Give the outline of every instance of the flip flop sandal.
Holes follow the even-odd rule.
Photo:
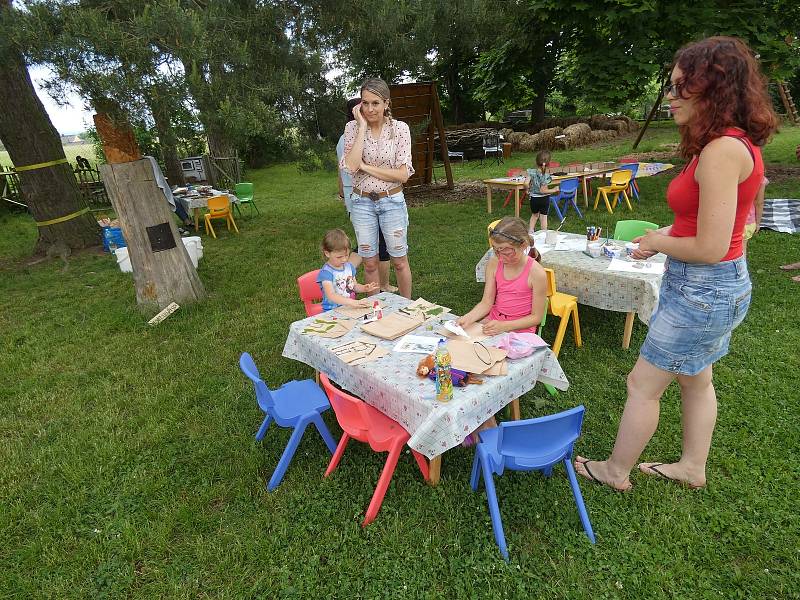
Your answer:
[[[597,462],[595,461],[586,460],[582,461],[576,461],[580,464],[582,464],[588,477],[583,477],[591,482],[608,488],[614,491],[621,493],[627,492],[631,490],[633,486],[632,482],[627,488],[622,489],[611,485],[604,482],[595,477],[589,468],[588,465],[589,462]]]
[[[658,463],[644,467],[646,470],[639,469],[643,474],[648,475],[648,471],[655,474],[657,477],[679,485],[687,487],[690,489],[700,489],[705,486],[692,485],[685,481],[678,479],[669,476],[658,468],[665,465],[665,463]]]

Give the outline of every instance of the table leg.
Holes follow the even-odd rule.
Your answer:
[[[515,420],[521,420],[520,402],[518,397],[510,403],[512,419]]]
[[[492,191],[490,186],[487,186],[487,213],[491,214],[492,210]]]
[[[622,346],[623,349],[628,349],[630,344],[635,315],[635,311],[627,313],[625,322],[623,339]]]
[[[582,177],[582,185],[583,189],[584,201],[585,208],[588,208],[589,204],[588,198],[587,179],[586,177]]]
[[[199,230],[199,226],[200,210],[198,206],[193,209],[194,217],[195,231],[198,232]]]
[[[519,218],[520,205],[519,198],[519,188],[515,188],[514,193],[514,195],[515,217]]]
[[[429,460],[429,479],[428,483],[432,486],[438,485],[440,478],[441,463],[442,459],[442,455],[439,455]]]

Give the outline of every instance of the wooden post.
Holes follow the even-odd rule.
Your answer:
[[[433,103],[431,113],[439,134],[442,159],[445,167],[445,171],[447,182],[447,189],[453,189],[454,185],[447,143],[446,134],[441,113],[441,109],[437,91],[436,83],[431,83],[431,92]]]
[[[205,291],[178,232],[172,213],[162,191],[156,184],[153,169],[148,158],[120,164],[107,164],[100,167],[104,183],[113,207],[119,218],[127,245],[132,266],[138,304],[163,309],[174,301],[180,305],[205,298]]]

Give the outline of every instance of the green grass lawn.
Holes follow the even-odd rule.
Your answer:
[[[270,429],[262,445],[253,441],[262,417],[237,361],[242,350],[251,352],[269,386],[314,375],[309,367],[280,357],[288,325],[304,316],[295,277],[322,264],[318,247],[325,229],[349,226],[331,173],[301,174],[292,164],[251,172],[262,216],[239,221],[242,235],[207,239],[198,271],[210,295],[204,303],[183,308],[155,328],[136,307],[132,279],[107,255],[75,255],[66,274],[54,262],[24,267],[36,236],[28,216],[0,214],[0,368],[4,401],[0,426],[0,597],[354,598],[799,598],[797,491],[800,288],[777,265],[800,259],[800,237],[763,231],[751,241],[749,255],[754,291],[751,313],[734,335],[731,353],[714,368],[720,416],[710,458],[708,489],[692,491],[634,474],[634,492],[622,495],[582,481],[582,491],[598,540],[593,547],[583,534],[563,469],[548,480],[536,474],[509,474],[496,481],[512,561],[503,563],[494,541],[485,496],[469,489],[470,450],[459,448],[445,454],[440,487],[425,486],[409,453],[400,462],[377,520],[365,530],[359,526],[385,458],[354,442],[333,477],[321,479],[329,456],[321,439],[309,430],[279,489],[267,494],[265,486],[289,437],[288,430]],[[577,451],[589,457],[604,457],[610,449],[625,399],[625,381],[647,329],[637,321],[630,351],[619,348],[625,315],[580,306],[584,347],[576,350],[569,332],[559,359],[572,386],[553,400],[538,387],[522,399],[523,418],[543,415],[582,404],[588,409]],[[410,255],[415,294],[465,312],[480,298],[482,287],[474,281],[474,266],[486,248],[485,225],[503,211],[487,216],[482,193],[457,203],[430,202],[410,210]],[[673,461],[680,451],[679,393],[674,384],[663,397],[661,425],[642,459]],[[642,199],[633,216],[664,224],[671,219],[663,195],[673,172],[641,180]],[[786,128],[765,150],[766,162],[796,164],[791,151],[800,141],[800,128]],[[561,162],[614,158],[631,151],[630,140],[553,156]],[[508,167],[532,165],[532,155],[516,154],[503,167],[455,166],[456,179],[495,177]],[[649,151],[678,140],[673,127],[651,129],[640,148]],[[800,198],[800,180],[780,183],[779,196]],[[622,215],[590,212],[590,221],[606,228]],[[571,215],[566,228],[578,232],[586,225]],[[340,431],[331,412],[325,417],[336,436]],[[550,319],[544,337],[552,340],[555,323]]]
[[[65,156],[74,167],[75,165],[75,157],[79,155],[88,159],[93,166],[97,161],[95,156],[93,143],[77,143],[75,144],[67,144],[63,146]],[[7,168],[12,166],[12,162],[6,150],[0,150],[0,165]]]

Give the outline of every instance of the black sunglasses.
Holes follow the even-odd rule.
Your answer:
[[[492,237],[501,236],[519,244],[523,244],[524,240],[518,237],[509,234],[502,231],[498,231],[496,228],[491,230],[490,235]]]
[[[679,97],[684,84],[682,81],[673,83],[669,83],[663,86],[662,90],[663,96],[671,95],[671,96],[676,98]]]

